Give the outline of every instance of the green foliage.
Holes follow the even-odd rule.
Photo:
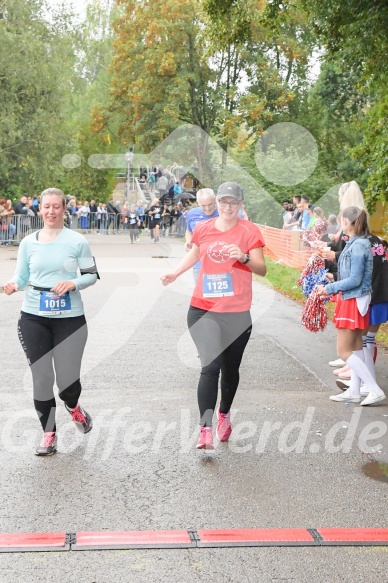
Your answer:
[[[306,90],[306,74],[309,49],[312,45],[312,36],[306,25],[305,15],[301,15],[290,5],[274,24],[265,17],[265,2],[234,2],[227,4],[232,11],[231,17],[221,3],[213,3],[212,7],[221,15],[221,20],[213,20],[213,15],[202,11],[211,6],[198,0],[153,0],[147,1],[117,0],[118,14],[114,24],[116,36],[114,45],[115,53],[112,68],[111,106],[95,108],[93,128],[96,133],[103,133],[109,124],[117,127],[120,139],[126,142],[135,142],[141,151],[151,151],[183,123],[194,124],[216,139],[225,151],[236,143],[245,148],[252,136],[258,136],[266,126],[287,111],[296,93]],[[201,135],[195,157],[201,179],[204,184],[212,173],[209,160],[211,155],[206,138]],[[249,23],[249,33],[242,37],[227,33],[237,18]],[[241,128],[246,128],[246,139],[241,139]],[[228,19],[222,22],[222,14]]]
[[[309,109],[308,117],[311,123],[312,131],[320,147],[320,162],[333,177],[339,182],[355,180],[360,184],[361,188],[366,188],[367,178],[364,163],[354,158],[352,149],[359,144],[362,138],[359,126],[359,121],[364,115],[367,98],[357,90],[360,80],[360,72],[350,69],[342,71],[340,62],[336,61],[322,64],[321,72],[314,86],[309,93],[308,99]]]
[[[378,200],[388,200],[388,96],[384,89],[380,95],[376,96],[374,103],[369,109],[367,117],[360,122],[360,126],[363,131],[363,136],[361,144],[353,149],[353,154],[358,158],[362,160],[369,170],[368,183],[366,190],[366,197],[369,209],[373,211]]]
[[[271,197],[273,200],[277,201],[278,205],[271,204],[262,197],[254,193],[247,192],[245,204],[249,217],[254,221],[269,225],[275,227],[282,228],[283,223],[281,202],[285,199],[291,199],[295,195],[306,195],[310,197],[311,202],[319,202],[319,205],[324,207],[326,214],[336,211],[338,188],[338,181],[326,171],[323,165],[319,161],[313,173],[304,181],[299,184],[288,186],[280,186],[266,180],[261,173],[255,162],[255,146],[251,146],[243,151],[233,150],[233,157],[254,179]],[[331,190],[334,186],[335,193],[331,195]]]
[[[388,5],[386,0],[329,0],[325,2],[318,0],[303,0],[303,5],[309,13],[312,22],[326,44],[331,54],[341,53],[345,65],[353,67],[362,67],[366,80],[372,77],[377,81],[384,78],[388,71],[387,51],[388,47]]]
[[[388,148],[387,126],[388,32],[388,5],[382,0],[201,0],[89,0],[85,22],[77,22],[65,3],[55,11],[49,0],[0,0],[0,185],[3,193],[14,198],[25,192],[33,194],[52,184],[79,196],[107,200],[115,180],[116,169],[96,170],[87,165],[90,154],[121,153],[132,143],[143,152],[154,150],[175,129],[189,122],[204,129],[193,148],[192,137],[175,134],[174,142],[165,145],[166,164],[176,159],[188,167],[196,162],[203,183],[217,184],[227,170],[227,153],[221,157],[211,145],[206,133],[247,170],[271,197],[259,196],[247,178],[247,208],[252,217],[267,216],[269,225],[281,221],[280,209],[272,203],[295,194],[308,194],[314,202],[326,195],[327,211],[336,198],[325,194],[341,182],[355,179],[365,191],[370,210],[379,199],[387,200]],[[296,122],[311,132],[319,147],[318,167],[303,183],[281,187],[265,179],[256,166],[254,154],[258,139],[268,127],[279,122]],[[63,154],[77,154],[82,160],[80,167],[69,170],[62,166]],[[310,69],[319,50],[322,63],[320,77],[311,80]],[[304,161],[292,158],[290,171],[303,169]],[[284,154],[278,165],[281,173],[288,174]]]
[[[225,48],[231,44],[242,44],[252,39],[252,18],[254,13],[256,14],[262,11],[264,3],[250,0],[227,0],[223,1],[215,0],[203,0],[203,7],[209,18],[209,34],[221,47]]]
[[[111,60],[112,44],[109,40],[109,12],[105,11],[106,6],[89,6],[87,22],[76,28],[74,16],[63,8],[55,12],[45,0],[0,0],[0,103],[0,186],[3,194],[15,199],[23,193],[37,194],[49,186],[57,186],[68,192],[83,194],[94,192],[95,197],[100,193],[106,199],[112,184],[112,172],[99,172],[89,167],[87,161],[89,155],[111,149],[114,138],[106,142],[107,134],[99,141],[91,134],[89,126],[92,104],[104,102],[108,93],[109,83],[107,70]],[[66,154],[79,154],[83,160],[80,169],[68,170],[62,166],[62,157]]]
[[[72,64],[71,47],[64,30],[57,30],[44,19],[44,3],[38,0],[1,0],[0,5],[0,100],[2,105],[0,112],[0,187],[4,194],[16,196],[24,191],[34,194],[48,185],[58,186],[57,176],[60,171],[60,152],[65,150],[71,136],[64,131],[63,105],[69,92],[67,77]]]
[[[386,92],[388,77],[388,5],[386,0],[331,0],[325,3],[318,0],[303,0],[304,5],[311,15],[311,19],[327,46],[330,58],[337,63],[338,73],[348,77],[348,71],[356,71],[356,77],[348,95],[353,99],[353,105],[357,105],[355,94],[359,95],[364,103],[356,119],[352,117],[349,123],[352,132],[359,131],[358,145],[348,141],[348,151],[364,170],[367,201],[369,209],[373,210],[378,199],[388,200],[387,182],[388,168],[388,159],[387,155],[388,143],[386,127],[387,123]]]
[[[297,284],[301,274],[301,270],[289,267],[278,263],[267,257],[265,257],[267,272],[266,276],[264,279],[258,276],[254,276],[259,282],[265,285],[268,285],[277,291],[299,303],[305,303],[305,297],[302,292],[300,287]]]
[[[107,127],[105,131],[97,136],[91,129],[91,118],[93,109],[104,106],[109,99],[109,91],[111,76],[109,69],[113,54],[113,31],[111,25],[111,19],[110,0],[96,4],[90,4],[87,8],[86,19],[78,29],[76,39],[77,59],[72,77],[74,88],[66,108],[66,122],[72,137],[72,146],[71,153],[80,156],[82,162],[79,167],[72,169],[64,169],[61,179],[62,188],[78,197],[106,201],[114,187],[117,169],[98,169],[91,167],[88,163],[89,156],[93,154],[107,154],[114,153],[123,149],[115,128]]]
[[[377,199],[387,200],[387,179],[386,90],[388,78],[388,5],[386,0],[330,0],[326,2],[319,0],[265,0],[255,3],[232,0],[221,2],[214,0],[204,0],[205,7],[212,21],[213,36],[222,46],[227,42],[252,43],[255,38],[255,25],[272,32],[273,42],[271,48],[278,70],[287,71],[287,54],[298,54],[299,58],[291,67],[297,81],[292,84],[292,77],[286,76],[293,96],[282,110],[274,110],[265,118],[258,116],[262,129],[277,121],[293,121],[306,127],[317,139],[320,149],[320,166],[324,167],[329,179],[327,185],[354,179],[365,189],[368,206],[372,210]],[[322,55],[322,73],[310,89],[306,83],[306,63],[319,48]],[[270,92],[270,87],[258,84],[256,104],[262,104]],[[246,115],[245,122],[260,133],[260,125],[254,126]]]

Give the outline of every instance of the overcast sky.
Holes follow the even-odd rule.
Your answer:
[[[54,7],[56,8],[62,5],[66,5],[68,8],[72,8],[75,13],[79,14],[82,19],[85,14],[87,4],[89,3],[88,0],[47,0],[48,7]],[[91,4],[94,0],[89,0]]]

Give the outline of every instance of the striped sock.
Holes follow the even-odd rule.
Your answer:
[[[376,333],[370,332],[368,332],[366,337],[365,337],[363,337],[363,341],[365,338],[366,342],[366,348],[371,352],[373,359],[374,363],[376,361],[377,355],[377,348],[375,339]],[[364,343],[363,346],[365,346]]]
[[[373,349],[370,349],[368,345],[368,337],[367,336],[363,336],[363,358],[366,365],[368,369],[372,375],[375,380],[376,378],[375,369],[373,357]],[[369,343],[370,346],[372,344],[370,343]]]

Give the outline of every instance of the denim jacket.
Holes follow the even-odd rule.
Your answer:
[[[372,290],[371,286],[373,262],[373,258],[369,239],[362,237],[352,236],[346,244],[339,258],[338,265],[338,281],[327,284],[325,289],[328,294],[335,294],[342,291],[342,300],[360,297],[369,294]]]

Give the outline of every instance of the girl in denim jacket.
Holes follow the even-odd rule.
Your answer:
[[[338,356],[344,360],[351,369],[351,380],[349,388],[345,392],[330,397],[331,400],[339,402],[352,402],[357,403],[361,401],[360,387],[363,380],[368,390],[368,396],[362,401],[360,405],[368,405],[376,403],[385,399],[385,394],[377,384],[375,379],[373,359],[369,359],[365,363],[363,347],[363,331],[367,330],[369,322],[369,306],[371,298],[371,285],[373,261],[370,243],[368,239],[369,231],[366,211],[353,206],[343,209],[341,219],[341,225],[343,232],[350,237],[340,256],[338,266],[338,281],[317,287],[323,297],[337,293],[337,304],[333,321],[337,329],[337,348]]]

